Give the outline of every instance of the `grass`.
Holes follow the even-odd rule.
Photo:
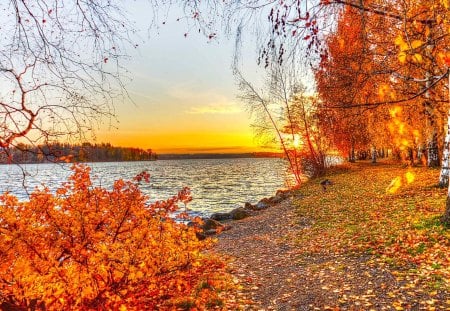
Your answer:
[[[450,230],[439,222],[439,218],[444,212],[447,190],[436,187],[440,170],[421,167],[410,167],[384,162],[374,165],[367,162],[362,162],[335,169],[326,177],[335,183],[324,192],[320,184],[321,179],[310,180],[304,184],[300,190],[303,196],[294,203],[298,217],[311,219],[313,225],[302,229],[297,238],[299,248],[306,254],[326,254],[367,253],[375,256],[380,264],[388,264],[400,279],[414,277],[420,280],[421,284],[431,289],[450,290]]]

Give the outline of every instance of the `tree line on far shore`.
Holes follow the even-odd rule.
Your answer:
[[[150,149],[145,149],[130,147],[120,147],[114,146],[109,143],[104,143],[94,144],[86,142],[81,144],[59,143],[55,143],[33,146],[35,145],[18,144],[13,147],[3,149],[0,153],[0,164],[6,164],[17,163],[21,164],[32,163],[42,163],[63,161],[76,162],[95,162],[118,161],[148,161],[157,159],[157,154]]]

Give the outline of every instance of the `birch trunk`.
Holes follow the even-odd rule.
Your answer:
[[[441,178],[446,179],[448,186],[447,198],[446,203],[446,208],[444,214],[441,219],[444,224],[450,224],[450,183],[448,182],[449,178],[449,169],[448,167],[450,147],[450,107],[449,109],[447,119],[447,131],[445,139],[444,150],[444,156],[440,179],[440,185],[441,183]],[[448,80],[449,94],[449,103],[450,101],[450,67],[448,70],[448,76],[449,82]],[[445,162],[445,167],[443,166]]]
[[[449,159],[450,149],[449,151],[450,145],[450,110],[449,108],[447,119],[448,126],[443,149],[443,155],[441,171],[440,170],[439,185],[442,189],[443,188],[449,185]],[[450,192],[450,187],[449,190]]]
[[[427,71],[425,74],[426,78],[425,87],[426,88],[424,106],[425,110],[425,114],[427,118],[427,126],[429,133],[427,140],[427,167],[439,167],[440,163],[439,159],[438,142],[438,126],[436,120],[436,103],[430,99],[430,94],[429,90],[431,86],[431,78],[433,74],[433,69],[430,64]],[[427,58],[431,59],[434,46],[430,33],[427,37],[427,45],[425,51]]]

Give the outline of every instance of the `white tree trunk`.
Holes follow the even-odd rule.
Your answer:
[[[426,78],[425,89],[426,87],[424,107],[427,120],[427,125],[429,133],[427,139],[427,146],[428,150],[427,165],[429,167],[439,167],[440,164],[439,160],[438,139],[436,108],[436,104],[434,101],[430,101],[430,96],[431,78],[433,75],[433,70],[430,66],[425,74]],[[431,33],[427,37],[427,45],[425,51],[427,59],[431,59],[432,49],[433,51],[434,46],[432,42]]]
[[[446,208],[444,214],[441,219],[443,223],[448,224],[450,224],[450,183],[449,183],[448,184],[449,175],[448,163],[449,159],[448,160],[449,155],[450,129],[450,109],[449,107],[447,122],[447,131],[445,139],[444,153],[444,157],[443,161],[444,164],[445,154],[447,154],[446,161],[445,160],[446,166],[445,168],[446,172],[445,177],[447,180],[448,185],[449,184],[446,202]],[[448,68],[448,76],[449,82],[448,80],[449,96],[449,103],[450,101],[450,68]],[[443,167],[441,171],[441,175],[440,179],[444,177],[443,176],[444,165],[443,163]]]
[[[449,161],[450,149],[449,151],[450,145],[450,109],[449,109],[447,117],[447,124],[448,124],[446,133],[445,138],[443,150],[442,165],[440,173],[439,182],[439,186],[443,188],[449,185]],[[450,187],[449,189],[449,194],[450,192]]]

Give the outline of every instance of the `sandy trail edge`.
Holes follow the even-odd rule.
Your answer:
[[[372,257],[364,254],[333,255],[323,254],[306,255],[300,253],[301,249],[299,245],[295,245],[295,238],[308,223],[308,219],[300,221],[295,215],[292,198],[269,208],[254,216],[230,223],[232,226],[231,230],[223,232],[219,235],[218,242],[213,251],[230,259],[231,274],[238,279],[243,288],[239,294],[253,301],[244,306],[244,310],[393,310],[398,298],[412,302],[403,310],[429,310],[420,302],[422,297],[408,297],[408,293],[400,290],[402,297],[394,297],[390,294],[394,289],[398,293],[400,285],[387,268],[378,266]]]

